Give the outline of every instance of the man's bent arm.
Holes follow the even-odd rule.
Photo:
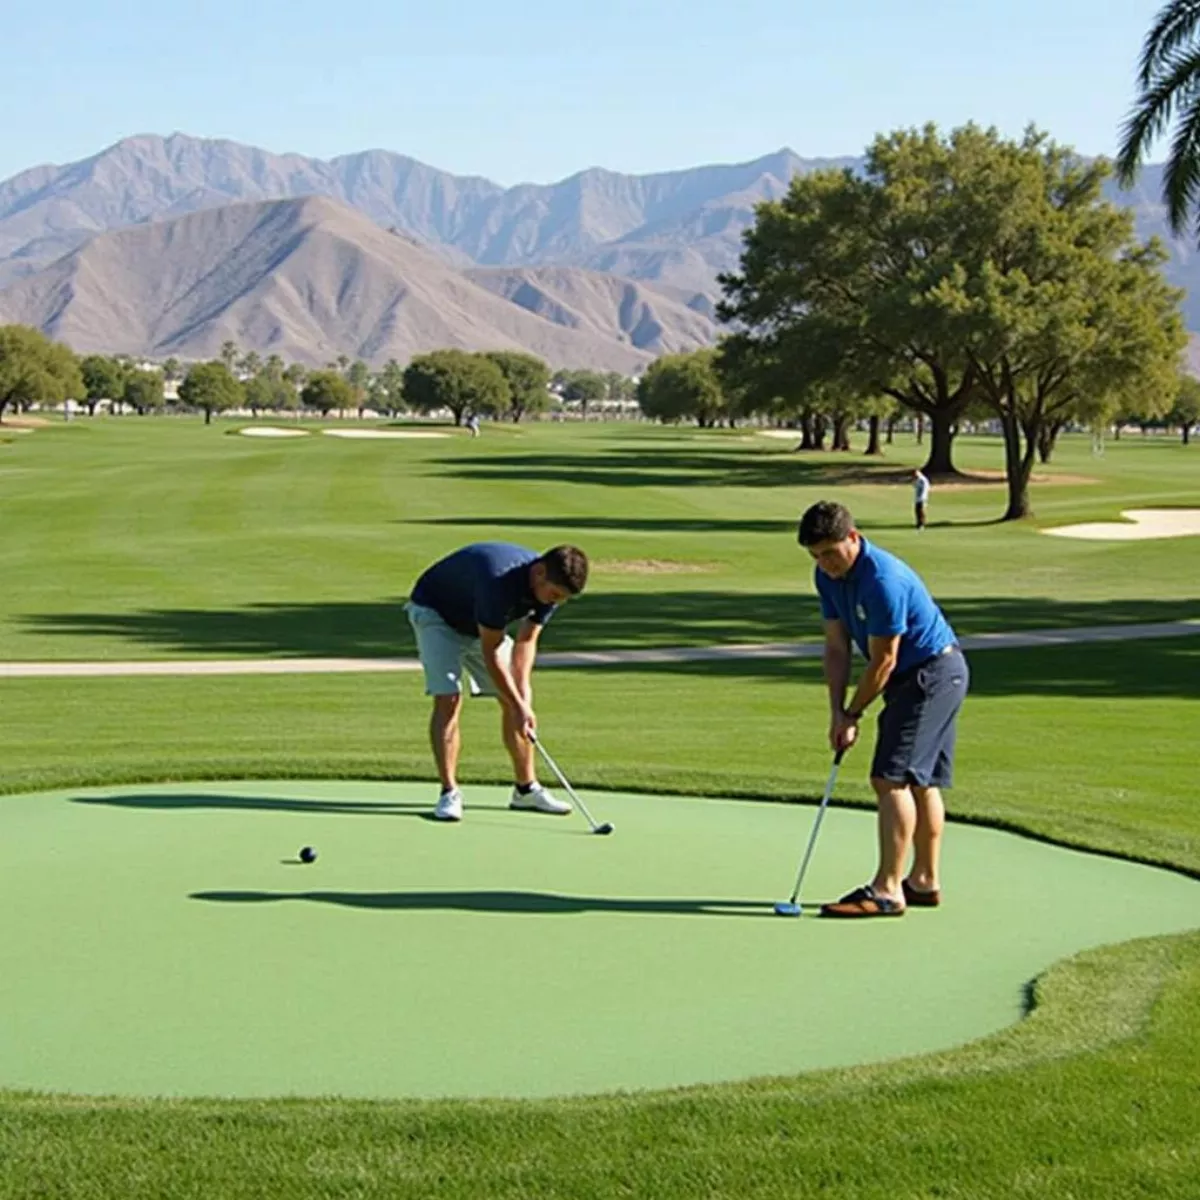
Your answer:
[[[506,635],[505,630],[479,626],[480,641],[484,663],[492,680],[498,689],[501,700],[517,711],[528,708],[528,702],[524,697],[513,675],[500,657],[498,653]]]
[[[894,670],[898,659],[901,639],[899,635],[884,637],[869,637],[868,644],[870,655],[868,664],[859,682],[851,702],[846,711],[860,716],[875,698],[881,694]]]
[[[512,658],[512,673],[518,690],[528,703],[532,695],[531,677],[536,655],[538,642],[543,626],[527,619],[522,623],[514,642]]]

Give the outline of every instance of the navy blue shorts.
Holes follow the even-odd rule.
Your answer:
[[[952,783],[957,717],[969,686],[969,668],[960,650],[956,647],[891,678],[884,692],[885,706],[878,720],[878,737],[872,765],[872,776],[919,786],[949,787]]]

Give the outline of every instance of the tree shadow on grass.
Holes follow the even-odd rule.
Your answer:
[[[117,638],[137,647],[186,656],[344,657],[369,659],[413,656],[416,649],[400,598],[394,600],[300,604],[257,604],[230,610],[163,609],[118,613],[54,613],[25,616],[22,623],[38,633]],[[589,592],[554,617],[542,638],[541,650],[560,652],[773,642],[816,642],[822,636],[819,608],[806,580],[793,592],[682,590],[646,592]],[[1075,601],[1041,597],[938,597],[959,635],[1120,624],[1180,621],[1200,616],[1200,602],[1192,600],[1121,600]],[[1107,645],[1088,651],[1102,659],[1111,653]]]
[[[613,450],[582,454],[527,453],[444,459],[430,466],[432,474],[470,480],[586,484],[614,487],[712,487],[849,486],[871,483],[898,484],[909,482],[911,469],[848,455],[844,461],[803,457],[771,447],[700,451],[690,448],[676,449],[663,448],[650,453]]]
[[[769,901],[675,898],[637,899],[579,896],[520,891],[368,892],[314,891],[283,893],[259,891],[203,891],[190,894],[189,898],[209,902],[251,904],[287,901],[302,901],[379,911],[461,911],[465,912],[546,915],[576,915],[593,912],[625,914],[735,916],[775,916]]]

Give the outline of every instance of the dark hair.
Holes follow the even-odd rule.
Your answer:
[[[828,541],[840,542],[846,538],[854,528],[854,520],[849,510],[841,504],[830,501],[821,501],[808,508],[804,513],[799,523],[798,540],[801,545],[807,547]]]
[[[580,549],[572,545],[559,545],[544,553],[541,558],[546,570],[546,576],[549,582],[565,589],[573,596],[580,594],[586,585],[588,574],[588,560],[586,554]]]

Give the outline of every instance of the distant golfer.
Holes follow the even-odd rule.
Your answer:
[[[460,744],[459,721],[464,675],[472,695],[495,695],[501,703],[503,740],[513,763],[515,786],[508,807],[561,815],[571,812],[570,805],[554,797],[537,782],[531,733],[537,732],[530,681],[540,633],[557,606],[584,591],[589,565],[583,550],[565,544],[541,554],[518,545],[496,542],[469,544],[432,565],[416,580],[406,610],[415,633],[428,694],[434,699],[429,733],[442,787],[434,815],[441,820],[460,821],[464,806],[456,775]],[[515,640],[507,635],[507,626],[519,621]]]
[[[919,533],[925,529],[927,521],[927,508],[931,487],[930,479],[919,469],[914,469],[912,475],[914,495],[914,515],[916,527]]]
[[[856,745],[863,714],[877,697],[884,696],[870,778],[878,803],[879,862],[872,881],[822,908],[822,915],[833,917],[902,916],[907,906],[934,907],[940,903],[939,856],[945,817],[941,789],[951,786],[957,717],[968,688],[969,670],[951,627],[918,575],[898,558],[868,542],[856,529],[851,513],[839,503],[823,502],[811,506],[802,516],[797,539],[816,562],[815,578],[825,629],[824,671],[831,701],[830,744],[835,751]],[[868,662],[848,704],[845,697],[850,684],[852,643]],[[903,874],[911,850],[913,863],[907,875]]]

